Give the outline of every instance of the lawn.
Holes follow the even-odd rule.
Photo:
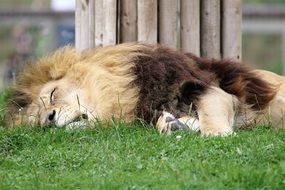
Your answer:
[[[159,135],[156,130],[138,123],[126,124],[118,122],[113,122],[107,127],[99,123],[91,129],[69,131],[55,128],[27,127],[22,127],[11,129],[0,127],[0,189],[100,189],[239,189],[285,189],[285,130],[278,130],[267,127],[260,127],[249,130],[238,130],[237,135],[224,138],[219,137],[211,138],[204,138],[195,133],[177,132],[169,136]],[[0,103],[6,99],[0,96]]]
[[[138,189],[285,189],[285,131],[272,129],[265,127],[240,132],[235,136],[224,138],[204,138],[196,134],[178,132],[168,136],[158,135],[154,129],[146,128],[139,124],[131,124],[113,123],[108,129],[99,125],[92,129],[72,131],[50,128],[22,127],[15,129],[0,128],[0,189]]]

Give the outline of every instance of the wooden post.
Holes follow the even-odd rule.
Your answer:
[[[116,44],[117,24],[117,0],[104,0],[103,3],[103,10],[102,10],[104,13],[104,27],[103,46],[114,45]]]
[[[202,10],[201,19],[201,50],[201,55],[204,57],[213,58],[217,58],[217,59],[221,58],[221,43],[220,37],[221,33],[220,26],[221,26],[220,19],[220,8],[221,10],[220,4],[220,0],[201,0],[201,12]]]
[[[89,41],[89,48],[91,48],[95,47],[95,0],[89,0],[89,11],[88,9],[89,13],[88,12],[89,20],[89,29],[88,33]]]
[[[94,47],[94,7],[95,9],[94,1],[84,0],[76,0],[75,23],[76,21],[75,33],[76,49],[79,51],[93,47]]]
[[[138,0],[138,41],[142,41],[150,43],[157,43],[157,0]]]
[[[89,47],[89,7],[89,1],[87,0],[81,0],[81,32],[81,43],[80,50],[88,49]]]
[[[181,13],[180,17],[181,19],[181,46],[184,51],[190,52],[195,54],[196,55],[200,56],[200,0],[182,0],[180,1]]]
[[[136,41],[137,39],[137,1],[135,0],[121,0],[120,3],[121,12],[120,13],[120,42],[129,42]]]
[[[103,1],[105,0],[94,0],[95,2],[95,47],[102,47],[103,45],[104,27],[104,22],[103,5]]]
[[[285,31],[283,31],[282,34],[282,44],[281,48],[282,52],[282,71],[280,73],[283,75],[285,75]]]
[[[155,43],[159,42],[175,48],[180,45],[183,50],[189,52],[209,58],[229,58],[237,60],[241,60],[241,8],[242,0],[146,0],[76,0],[76,11],[75,15],[76,25],[76,49],[80,51],[88,48],[111,45],[121,42],[140,41],[151,43]],[[180,27],[178,29],[179,23],[178,23],[180,15]],[[180,8],[180,14],[179,16],[178,13]],[[181,41],[178,41],[179,37]]]
[[[242,2],[241,0],[223,0],[222,3],[223,10],[222,21],[223,19],[222,28],[222,46],[223,58],[228,58],[236,60],[241,60],[241,26],[242,12],[241,8]]]
[[[81,45],[81,2],[80,0],[76,0],[75,17],[75,46],[77,50],[79,50]]]
[[[178,17],[178,4],[177,0],[160,0],[159,3],[159,42],[166,45],[170,47],[176,48],[178,44],[177,45],[178,31],[177,23]]]

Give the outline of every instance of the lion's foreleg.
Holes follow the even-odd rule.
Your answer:
[[[229,135],[233,133],[233,127],[236,108],[238,101],[234,96],[227,93],[221,89],[216,87],[212,87],[206,91],[208,92],[201,96],[197,106],[197,110],[199,119],[201,134],[205,136],[225,136]]]

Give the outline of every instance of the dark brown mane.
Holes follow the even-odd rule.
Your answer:
[[[220,88],[229,93],[237,96],[241,100],[249,105],[251,105],[253,109],[258,110],[264,109],[273,98],[276,94],[276,88],[271,85],[262,79],[253,72],[251,68],[241,63],[236,62],[229,60],[224,60],[206,59],[195,56],[191,54],[187,54],[187,56],[194,60],[197,64],[200,69],[205,70],[209,72],[215,73],[217,80],[218,78]]]
[[[177,117],[189,112],[191,107],[195,108],[195,103],[199,97],[214,81],[225,91],[231,94],[236,95],[239,100],[251,106],[253,109],[258,110],[265,108],[275,95],[276,91],[272,86],[252,72],[252,69],[243,64],[228,60],[220,60],[200,58],[194,55],[177,51],[159,45],[157,46],[149,46],[144,51],[144,55],[138,57],[135,61],[134,73],[137,77],[135,83],[140,89],[140,96],[137,108],[137,115],[143,118],[147,121],[155,121],[160,114],[155,112],[158,110],[165,110],[171,112]]]
[[[138,57],[135,61],[134,73],[137,77],[134,84],[140,87],[140,96],[137,108],[137,115],[144,118],[147,121],[156,121],[157,117],[161,113],[154,113],[158,110],[165,110],[171,112],[176,116],[180,116],[183,114],[189,113],[190,106],[190,102],[194,102],[198,99],[199,95],[203,93],[209,85],[211,80],[211,74],[203,71],[197,67],[195,63],[181,52],[177,51],[161,46],[154,46],[144,51],[144,55]],[[187,97],[183,94],[187,92]],[[187,83],[187,89],[184,84]]]

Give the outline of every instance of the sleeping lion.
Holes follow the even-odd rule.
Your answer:
[[[72,47],[66,47],[58,50],[53,54],[39,59],[37,63],[28,65],[18,77],[15,84],[12,88],[12,93],[9,101],[5,118],[9,126],[17,126],[21,124],[67,127],[75,125],[83,127],[88,122],[100,120],[108,122],[113,119],[121,119],[127,122],[138,119],[154,124],[159,133],[168,134],[176,130],[185,130],[200,131],[203,136],[224,136],[232,134],[235,128],[241,128],[269,124],[277,128],[285,128],[283,113],[285,102],[285,78],[267,71],[253,70],[242,64],[227,60],[217,60],[200,58],[192,54],[174,50],[160,45],[150,45],[138,43],[129,43],[78,52]]]

